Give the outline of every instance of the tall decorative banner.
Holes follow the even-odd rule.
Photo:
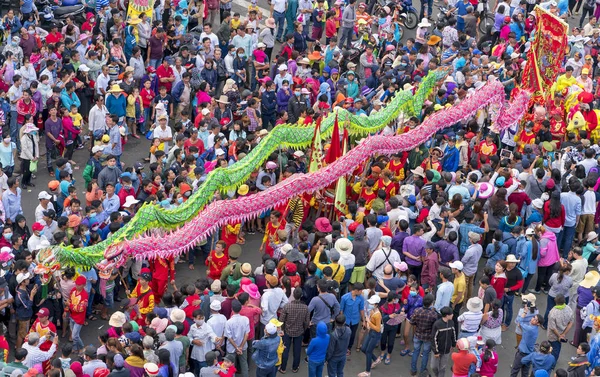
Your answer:
[[[336,113],[334,124],[333,132],[332,133],[331,140],[329,148],[326,153],[325,160],[326,164],[330,164],[334,162],[341,156],[340,141],[339,129],[338,118],[338,114]]]
[[[320,126],[322,117],[319,117],[316,122],[312,144],[311,149],[311,157],[309,167],[309,172],[315,172],[323,167],[323,157],[322,148],[321,131]]]
[[[570,26],[552,14],[537,6],[534,9],[536,16],[537,27],[531,47],[527,54],[526,64],[523,71],[522,78],[521,87],[533,93],[531,99],[532,103],[542,104],[549,93],[548,90],[556,80],[563,61],[568,43],[567,37]]]
[[[346,175],[341,175],[338,179],[336,187],[334,203],[334,208],[336,212],[340,215],[344,215],[348,213],[347,198],[347,182]],[[348,130],[344,125],[342,144],[342,149],[341,156],[343,156],[347,153],[348,147]]]

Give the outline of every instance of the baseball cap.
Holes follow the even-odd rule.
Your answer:
[[[94,153],[100,152],[104,150],[104,148],[100,146],[94,146],[92,149],[92,153],[93,153],[96,154]]]
[[[449,263],[449,267],[452,268],[454,268],[460,271],[464,270],[463,269],[463,263],[460,261],[457,261]]]
[[[37,317],[49,317],[50,313],[48,309],[46,308],[42,308],[38,310]]]
[[[52,196],[48,193],[45,191],[41,191],[38,195],[38,199],[41,200],[43,199],[50,200],[52,199]]]

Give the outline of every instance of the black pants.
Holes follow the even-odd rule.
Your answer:
[[[292,370],[297,370],[299,367],[301,359],[302,340],[303,336],[302,335],[295,337],[291,337],[284,333],[283,339],[283,343],[285,347],[282,356],[282,360],[280,368],[283,372],[286,370],[291,346],[293,346],[293,357]]]
[[[22,185],[30,185],[31,183],[31,176],[32,174],[30,170],[30,160],[22,159],[21,160],[21,169],[23,176],[21,181]]]
[[[384,326],[384,330],[381,337],[380,348],[382,352],[386,352],[390,355],[393,351],[394,345],[395,343],[396,333],[399,326],[398,325],[392,326],[385,324]]]
[[[351,333],[350,340],[348,346],[348,350],[351,350],[354,344],[357,331],[359,324],[357,324],[349,326]]]
[[[72,143],[67,145],[65,149],[64,155],[64,159],[65,158],[69,160],[72,160],[73,153],[76,146],[76,142],[74,139]]]
[[[521,361],[527,354],[517,351],[513,362],[510,377],[517,377],[520,371],[522,377],[528,377],[529,375],[529,369],[530,369],[529,365],[523,365]]]
[[[457,334],[459,333],[458,322],[458,317],[460,314],[461,309],[463,305],[462,303],[458,303],[460,304],[455,304],[453,308],[453,314],[455,333]]]
[[[584,6],[582,11],[582,15],[580,20],[579,23],[579,27],[582,28],[584,24],[585,20],[589,13],[590,18],[594,13],[594,8],[588,8],[585,6]]]
[[[415,276],[417,281],[420,282],[420,278],[422,269],[422,265],[416,266],[412,265],[408,265],[408,266],[410,273],[411,274]]]
[[[549,289],[549,280],[553,272],[554,266],[555,265],[551,265],[551,266],[542,267],[538,266],[538,275],[535,289],[536,291],[540,291],[542,287]]]

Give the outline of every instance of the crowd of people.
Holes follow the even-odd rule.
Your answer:
[[[270,376],[301,371],[311,377],[343,377],[348,359],[359,359],[365,377],[410,359],[410,376],[492,377],[499,373],[513,377],[600,377],[600,228],[600,147],[594,110],[600,100],[598,53],[600,46],[599,5],[590,0],[556,1],[504,0],[494,4],[473,0],[443,1],[449,12],[433,19],[433,0],[420,4],[421,19],[413,36],[405,26],[403,3],[347,0],[273,0],[265,10],[252,0],[246,10],[230,0],[150,2],[146,13],[126,12],[117,0],[86,2],[85,22],[72,15],[42,28],[44,17],[32,0],[23,0],[0,20],[4,40],[0,73],[0,195],[0,361],[4,377],[149,377]],[[482,108],[471,120],[449,126],[409,152],[372,156],[349,175],[345,214],[334,207],[335,185],[311,194],[297,196],[254,219],[228,224],[183,256],[129,261],[114,271],[67,267],[47,272],[35,256],[52,245],[85,247],[98,244],[129,222],[145,202],[170,210],[188,201],[214,169],[224,169],[247,156],[278,124],[310,125],[340,108],[365,117],[383,110],[400,90],[416,92],[427,74],[441,67],[448,71],[415,116],[396,118],[379,133],[398,136],[421,125],[431,114],[459,104],[492,79],[502,81],[508,101],[518,88],[536,27],[535,4],[568,22],[575,20],[556,86],[518,125],[495,134],[489,111]],[[308,173],[314,149],[274,151],[237,190],[215,194],[215,201],[255,195],[298,173]],[[571,127],[570,97],[578,91],[584,126]],[[81,332],[103,319],[109,325],[97,327],[97,343],[85,347]],[[39,201],[34,213],[23,213],[26,190],[35,192]],[[175,278],[180,263],[197,272],[190,283]],[[147,158],[128,165],[121,158],[140,147]],[[496,347],[515,349],[514,359],[500,360]],[[495,21],[483,34],[479,19],[493,13]],[[257,251],[263,258],[258,265],[246,262]],[[571,346],[577,351],[571,359],[560,350]],[[259,250],[248,246],[261,237]]]

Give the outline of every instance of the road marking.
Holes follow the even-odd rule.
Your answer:
[[[239,7],[245,10],[245,12],[239,12],[241,16],[242,17],[246,18],[247,17],[247,13],[248,7],[253,4],[249,1],[245,0],[237,0],[233,5],[233,7]],[[263,22],[261,22],[259,26],[264,27],[264,20],[270,16],[270,9],[266,9],[262,7],[259,6],[258,8],[261,13],[262,11],[263,18]]]

